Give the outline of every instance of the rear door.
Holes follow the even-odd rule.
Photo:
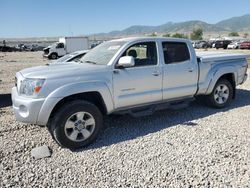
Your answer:
[[[139,105],[143,104],[147,104],[156,101],[162,101],[162,70],[160,66],[159,61],[156,42],[141,42],[132,45],[126,49],[122,56],[133,56],[135,61],[135,66],[127,68],[115,68],[113,74],[114,94],[115,108],[120,108]]]
[[[162,48],[164,57],[163,68],[163,100],[175,99],[192,96],[196,93],[197,89],[198,75],[198,67],[197,60],[192,58],[188,45],[184,42],[162,42]]]

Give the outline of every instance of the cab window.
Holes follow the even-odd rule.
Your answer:
[[[64,48],[64,43],[58,43],[57,48]]]
[[[190,60],[190,56],[188,48],[186,43],[182,42],[163,42],[162,44],[163,48],[163,52],[164,56],[165,64],[169,64],[178,63],[185,61]]]
[[[134,57],[135,63],[135,67],[143,66],[147,66],[156,65],[157,63],[157,54],[156,43],[154,42],[145,42],[141,43],[138,43],[131,46],[124,52],[122,56],[130,56]]]

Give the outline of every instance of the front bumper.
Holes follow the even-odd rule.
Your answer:
[[[44,53],[43,56],[43,57],[48,58],[50,54],[48,54]]]
[[[45,100],[46,99],[35,99],[23,97],[19,95],[18,96],[17,88],[13,86],[11,95],[12,99],[14,113],[17,120],[25,123],[37,124],[37,122],[40,110]]]

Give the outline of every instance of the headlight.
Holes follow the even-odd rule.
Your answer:
[[[41,90],[43,85],[45,81],[44,79],[25,79],[21,82],[20,89],[20,94],[22,95],[29,96],[33,97],[31,96],[37,96],[40,91]]]

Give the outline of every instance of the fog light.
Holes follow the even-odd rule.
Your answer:
[[[19,114],[23,117],[27,117],[29,114],[27,107],[23,105],[20,105],[19,108]]]

